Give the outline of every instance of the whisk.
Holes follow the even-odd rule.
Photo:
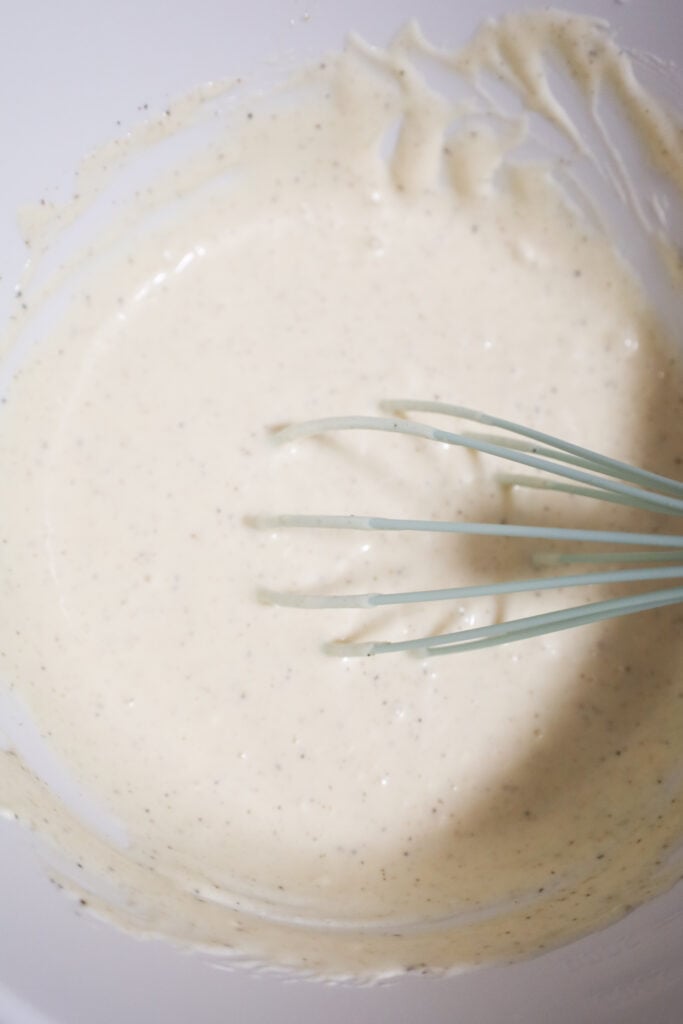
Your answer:
[[[253,517],[251,524],[262,529],[302,528],[443,533],[568,542],[619,548],[614,550],[537,552],[532,559],[536,567],[587,565],[598,567],[584,572],[422,591],[328,595],[262,590],[259,598],[270,604],[309,609],[336,608],[369,608],[567,588],[579,588],[592,584],[649,583],[652,589],[621,597],[581,604],[559,610],[442,634],[398,641],[330,642],[324,645],[326,653],[347,657],[410,651],[424,657],[485,648],[683,602],[683,585],[673,586],[669,582],[683,579],[683,535],[469,522],[402,519],[352,515],[281,515]],[[344,416],[290,424],[273,432],[274,441],[284,443],[332,431],[369,430],[400,434],[485,453],[540,472],[534,474],[502,473],[497,477],[502,485],[558,491],[672,516],[683,516],[683,482],[647,471],[511,421],[465,407],[434,401],[393,400],[381,402],[380,409],[386,416]],[[408,412],[444,415],[493,428],[503,433],[457,433],[405,418]]]

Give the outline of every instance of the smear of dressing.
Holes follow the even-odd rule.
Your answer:
[[[0,617],[5,743],[0,746],[0,800],[5,808],[49,837],[61,854],[58,876],[96,910],[128,928],[321,975],[366,977],[515,960],[603,926],[678,879],[683,831],[683,633],[677,608],[453,658],[331,659],[319,647],[329,636],[408,638],[561,607],[567,596],[545,593],[397,610],[307,612],[258,604],[259,585],[322,592],[423,589],[529,574],[530,546],[521,543],[402,535],[264,534],[244,526],[252,513],[309,512],[484,520],[643,530],[677,528],[660,516],[573,498],[503,491],[492,460],[403,438],[358,435],[272,448],[266,428],[296,419],[375,410],[378,399],[403,395],[466,402],[680,479],[683,388],[680,352],[667,336],[665,309],[681,309],[676,248],[663,210],[680,199],[683,169],[679,124],[639,86],[628,61],[601,23],[548,11],[488,22],[462,54],[442,54],[410,27],[385,52],[356,41],[278,93],[232,106],[218,138],[154,181],[76,261],[27,299],[29,310],[5,345],[5,397],[0,419],[0,476],[13,482],[0,507]],[[612,133],[605,93],[634,133],[667,203],[644,204]],[[648,244],[672,273],[647,294],[623,257]],[[580,158],[596,169],[597,199],[580,193],[571,161]],[[552,127],[549,150],[531,140],[536,116]],[[635,229],[616,242],[609,228],[628,210]],[[102,176],[123,152],[110,147],[92,161]],[[53,245],[56,224],[43,216],[36,247]],[[41,322],[41,304],[61,291],[60,315]],[[560,94],[564,89],[589,112],[582,120]],[[595,586],[586,601],[617,592]],[[616,205],[599,220],[605,193]]]

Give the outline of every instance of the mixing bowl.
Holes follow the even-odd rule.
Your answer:
[[[529,962],[474,971],[448,978],[408,977],[375,987],[334,986],[282,977],[260,970],[227,967],[210,956],[180,950],[157,940],[138,940],[84,914],[50,883],[33,838],[8,821],[0,821],[0,1020],[9,1024],[130,1021],[134,1022],[303,1021],[457,1021],[491,1024],[503,1020],[637,1024],[646,1019],[675,1023],[680,1019],[683,991],[679,949],[683,948],[683,890],[680,886],[608,929]],[[50,6],[27,0],[7,17],[0,74],[5,100],[0,113],[4,144],[0,231],[2,250],[0,312],[9,313],[26,253],[15,220],[16,210],[27,201],[68,199],[74,188],[73,170],[83,154],[128,129],[199,83],[245,74],[260,86],[330,49],[339,49],[349,28],[372,42],[382,44],[410,17],[417,16],[427,37],[445,46],[464,43],[483,17],[519,8],[517,3],[493,0],[478,5],[459,0],[351,2],[341,5],[328,0],[242,4],[204,0],[192,4],[123,1],[114,7],[95,7],[73,0]],[[683,102],[683,80],[665,62],[683,59],[683,10],[675,0],[578,0],[563,7],[608,18],[624,45],[655,53],[665,63],[641,69],[670,100]],[[662,312],[675,322],[676,300],[661,294]],[[647,282],[659,294],[660,280]]]

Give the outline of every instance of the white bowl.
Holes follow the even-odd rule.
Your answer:
[[[680,952],[683,947],[683,885],[612,927],[531,962],[443,979],[411,977],[373,988],[335,987],[239,969],[220,969],[201,956],[181,952],[162,942],[137,940],[81,914],[48,882],[30,837],[8,822],[0,821],[0,1020],[5,1024],[51,1021],[57,1024],[163,1021],[167,1024],[249,1021],[404,1022],[524,1022],[641,1024],[645,1020],[679,1022],[683,998]],[[0,313],[6,312],[26,254],[13,216],[21,203],[68,197],[73,186],[72,172],[83,153],[137,122],[145,110],[156,111],[198,83],[242,73],[264,82],[280,69],[340,46],[349,28],[380,45],[408,18],[417,15],[428,37],[445,45],[463,43],[485,14],[497,14],[520,6],[507,0],[473,4],[463,0],[380,0],[337,4],[330,0],[254,0],[246,7],[235,0],[198,0],[194,3],[121,0],[115,5],[93,5],[74,0],[48,5],[38,0],[26,0],[6,14],[0,65],[0,137],[5,140],[0,208],[1,270]],[[667,60],[683,59],[683,8],[677,0],[573,0],[562,7],[608,17],[625,45],[648,50]],[[671,77],[668,86],[683,103],[683,82]]]

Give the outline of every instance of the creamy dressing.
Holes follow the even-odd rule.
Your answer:
[[[676,126],[643,93],[602,25],[548,12],[488,24],[464,55],[438,55],[410,29],[385,53],[356,44],[300,78],[294,90],[234,109],[226,137],[193,162],[179,201],[161,218],[155,190],[138,205],[156,212],[100,254],[60,321],[16,373],[1,414],[0,473],[13,484],[0,509],[3,586],[0,607],[3,678],[71,779],[69,794],[50,792],[15,729],[11,748],[0,754],[3,805],[46,833],[77,865],[58,874],[99,912],[135,929],[326,975],[365,976],[509,960],[545,949],[614,919],[681,874],[671,857],[682,830],[683,642],[677,608],[453,658],[333,659],[320,651],[328,638],[404,638],[562,607],[568,596],[548,593],[397,610],[305,612],[259,604],[259,586],[318,592],[419,589],[529,575],[530,544],[476,539],[252,530],[246,520],[258,513],[325,512],[637,529],[676,528],[645,513],[570,498],[504,491],[492,460],[404,438],[357,434],[273,447],[267,429],[300,418],[376,411],[378,399],[404,396],[465,402],[680,478],[681,364],[646,297],[609,237],[567,197],[549,163],[514,158],[525,137],[524,119],[484,118],[483,99],[454,101],[426,86],[417,57],[426,54],[468,76],[491,70],[575,141],[576,130],[551,94],[543,60],[558,53],[589,99],[606,83],[617,87],[661,173],[680,188],[681,158]],[[76,807],[75,788],[103,817]],[[584,600],[618,592],[596,587]]]

